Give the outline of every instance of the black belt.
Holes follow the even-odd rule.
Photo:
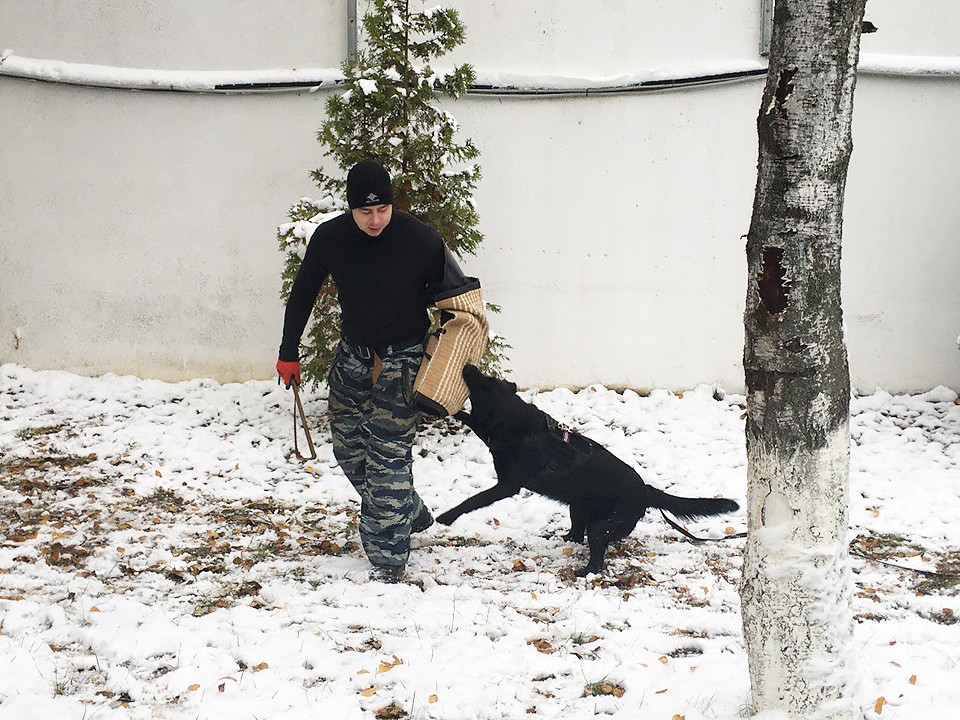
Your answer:
[[[401,340],[386,346],[369,346],[354,342],[347,337],[340,338],[345,342],[356,348],[361,358],[368,360],[372,358],[375,353],[379,358],[383,358],[395,353],[408,349],[417,345],[422,345],[424,341],[423,337]]]

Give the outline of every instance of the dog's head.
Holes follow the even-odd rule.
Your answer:
[[[515,395],[518,389],[515,383],[485,375],[474,364],[466,364],[462,372],[463,378],[467,385],[471,397],[489,395],[502,397],[508,394]]]
[[[462,374],[470,394],[471,414],[477,424],[492,433],[496,428],[519,430],[534,418],[539,417],[539,411],[516,395],[518,390],[516,383],[485,375],[475,365],[467,364],[464,368]]]

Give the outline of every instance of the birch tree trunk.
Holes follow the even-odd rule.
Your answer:
[[[846,176],[852,147],[851,121],[861,25],[866,0],[777,0],[768,76],[758,119],[759,162],[753,214],[747,242],[748,268],[744,360],[747,393],[748,533],[740,595],[751,682],[753,713],[775,709],[802,720],[860,718],[854,658],[851,654],[852,623],[848,553],[849,375],[842,326],[840,271],[842,211]]]

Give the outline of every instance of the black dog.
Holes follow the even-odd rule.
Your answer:
[[[572,529],[563,539],[582,543],[586,532],[589,548],[589,561],[576,575],[600,572],[608,545],[629,535],[648,507],[661,508],[679,517],[689,519],[737,511],[739,505],[732,500],[720,498],[686,498],[674,496],[647,485],[635,471],[599,444],[566,428],[544,412],[519,398],[516,384],[484,375],[474,365],[467,365],[462,374],[470,391],[471,413],[461,412],[455,416],[473,430],[490,449],[497,476],[497,485],[469,498],[461,504],[437,517],[438,522],[449,525],[460,516],[515,494],[523,487],[569,505]]]

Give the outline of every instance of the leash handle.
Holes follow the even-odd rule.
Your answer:
[[[317,458],[317,453],[313,443],[304,409],[299,394],[299,384],[294,377],[291,380],[294,398],[293,422],[294,430],[294,451],[297,458],[304,461],[312,460]],[[305,436],[310,453],[309,457],[300,453],[298,443],[297,415],[299,413]]]
[[[719,538],[701,538],[692,534],[683,527],[669,517],[664,510],[660,508],[661,513],[664,519],[668,524],[687,538],[692,541],[700,543],[735,539],[747,537],[747,533],[743,532],[729,535],[725,535]]]

